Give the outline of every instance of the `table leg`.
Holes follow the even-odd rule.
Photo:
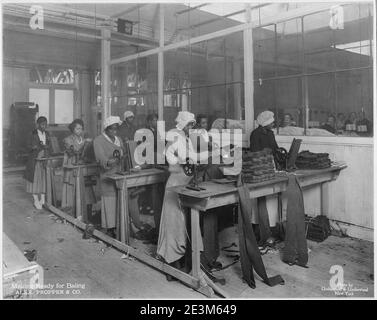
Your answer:
[[[126,184],[126,179],[125,179],[121,182],[121,186],[118,190],[119,212],[118,214],[120,215],[119,220],[120,225],[119,229],[120,233],[120,241],[128,245],[129,244],[130,232],[129,210],[128,209],[128,190]]]
[[[75,181],[76,179],[75,186],[75,215],[77,219],[81,220],[82,216],[81,207],[81,196],[80,177],[80,168],[77,168],[76,170],[76,174]]]
[[[86,198],[86,192],[85,179],[83,171],[81,171],[80,174],[80,185],[81,203],[81,209],[83,222],[88,223],[88,214]]]
[[[329,182],[323,182],[321,185],[321,197],[320,195],[321,201],[321,215],[323,215],[328,216],[329,210]]]
[[[278,205],[278,222],[283,222],[283,216],[282,199],[282,194],[280,191],[277,196],[278,198],[277,197]]]
[[[199,246],[201,234],[200,236],[199,212],[199,211],[195,209],[191,208],[190,210],[191,214],[191,239],[192,261],[192,274],[194,278],[199,278],[200,268],[200,251]]]
[[[52,192],[51,187],[52,189],[51,169],[48,163],[46,163],[46,203],[51,204],[53,204],[52,199]]]
[[[213,262],[218,258],[219,254],[218,230],[218,222],[217,213],[212,210],[208,210],[203,216],[203,235],[204,253],[209,262]]]

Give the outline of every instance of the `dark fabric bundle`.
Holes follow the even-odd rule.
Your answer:
[[[331,233],[331,230],[328,218],[322,215],[312,218],[307,216],[305,217],[306,231],[306,238],[313,241],[320,242],[324,241]]]
[[[327,153],[314,153],[307,151],[303,151],[301,152],[300,152],[296,160],[296,164],[297,168],[302,169],[320,169],[327,168],[331,166],[331,161],[329,158],[329,154]]]
[[[285,244],[282,261],[291,264],[296,264],[305,268],[308,261],[308,252],[305,231],[305,222],[304,205],[302,191],[296,176],[294,175],[289,175],[289,180],[287,190],[284,192],[287,197],[287,218],[285,240]]]
[[[247,187],[243,185],[238,187],[238,190],[240,202],[240,209],[238,213],[238,229],[239,239],[240,255],[241,267],[244,279],[251,288],[256,288],[253,272],[253,269],[263,280],[267,285],[272,286],[279,284],[284,284],[284,281],[280,275],[278,275],[269,278],[267,275],[251,223],[251,200],[249,197],[249,191]]]
[[[275,177],[275,172],[274,161],[272,153],[270,149],[264,149],[263,151],[253,152],[247,152],[243,154],[242,173],[242,181],[246,183],[255,183],[270,180]]]

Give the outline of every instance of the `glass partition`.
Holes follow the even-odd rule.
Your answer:
[[[329,5],[329,10],[323,10],[286,21],[259,27],[253,28],[254,66],[254,95],[255,117],[264,110],[272,110],[275,114],[278,134],[300,135],[304,134],[330,136],[336,135],[357,136],[372,136],[373,109],[372,44],[373,46],[372,23],[373,7],[371,3],[359,3]],[[281,8],[291,7],[295,4],[280,4]],[[346,127],[347,119],[355,125]]]

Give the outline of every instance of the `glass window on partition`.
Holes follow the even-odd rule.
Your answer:
[[[373,136],[373,65],[372,61],[373,29],[373,8],[370,3],[357,3],[337,4],[329,9],[277,24],[253,29],[254,53],[254,91],[255,119],[261,111],[270,110],[275,113],[278,134],[324,136]]]

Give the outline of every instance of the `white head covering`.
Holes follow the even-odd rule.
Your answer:
[[[268,125],[274,122],[274,113],[270,111],[264,111],[259,114],[257,118],[257,123],[261,126],[263,127]]]
[[[130,117],[134,117],[134,113],[131,111],[126,111],[124,114],[124,115],[123,119],[126,120],[126,118]]]
[[[118,124],[120,125],[122,123],[120,119],[120,117],[116,116],[110,116],[104,120],[103,124],[103,128],[105,129],[110,126],[114,124]]]
[[[193,122],[194,124],[196,123],[195,116],[194,114],[187,111],[180,111],[178,114],[177,118],[175,120],[177,123],[176,128],[180,130],[184,130],[183,129],[188,123]]]

